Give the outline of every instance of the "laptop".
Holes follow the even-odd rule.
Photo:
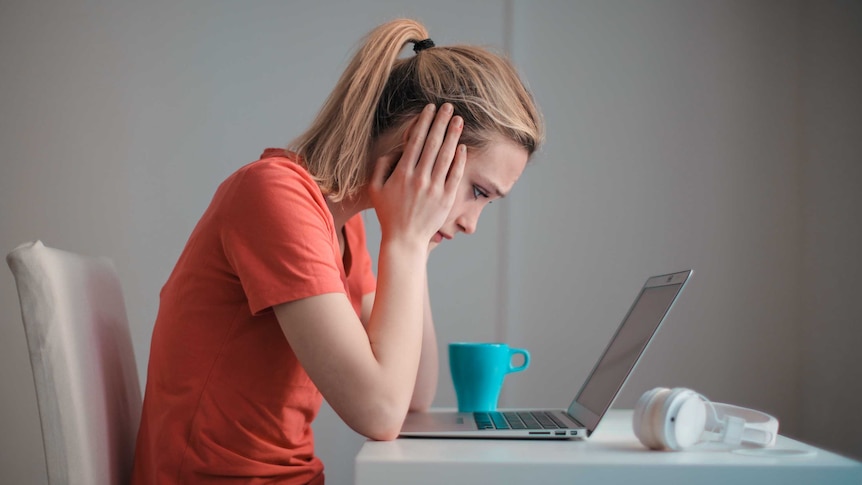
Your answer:
[[[504,409],[488,413],[460,413],[454,411],[409,412],[400,432],[400,437],[560,439],[582,439],[591,435],[615,399],[693,272],[686,271],[649,277],[619,327],[586,380],[567,409]]]

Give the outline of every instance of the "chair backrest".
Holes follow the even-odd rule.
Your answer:
[[[141,392],[121,286],[112,262],[105,258],[93,258],[43,246],[40,240],[19,246],[6,256],[16,281],[37,394],[49,484],[126,484],[130,481],[135,441],[141,413]]]

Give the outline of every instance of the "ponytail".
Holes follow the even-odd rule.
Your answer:
[[[372,167],[365,162],[373,141],[375,114],[379,98],[385,87],[393,66],[404,46],[409,43],[422,41],[428,37],[426,29],[418,22],[406,19],[400,19],[382,25],[370,32],[344,72],[310,128],[302,135],[291,143],[290,147],[300,158],[323,192],[336,201],[350,195],[367,181]]]
[[[464,119],[464,127],[459,140],[469,147],[480,149],[501,138],[522,146],[531,156],[544,138],[541,116],[532,97],[513,66],[505,57],[480,47],[468,46],[435,47],[421,23],[407,19],[398,19],[382,25],[370,32],[344,72],[311,127],[289,146],[329,198],[337,202],[355,194],[368,182],[373,166],[367,159],[377,137],[391,130],[400,129],[427,104],[452,103],[455,113]],[[416,55],[398,59],[401,50],[412,41]]]

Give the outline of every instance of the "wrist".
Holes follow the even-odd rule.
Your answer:
[[[429,241],[422,241],[416,238],[392,237],[388,237],[384,236],[381,240],[380,249],[381,257],[385,253],[390,253],[395,256],[409,260],[416,258],[422,258],[426,260],[430,251],[429,245]]]

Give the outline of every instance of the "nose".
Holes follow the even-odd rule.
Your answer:
[[[456,223],[460,231],[461,231],[469,235],[475,232],[478,224],[478,220],[484,205],[471,210],[466,210],[456,219]]]

